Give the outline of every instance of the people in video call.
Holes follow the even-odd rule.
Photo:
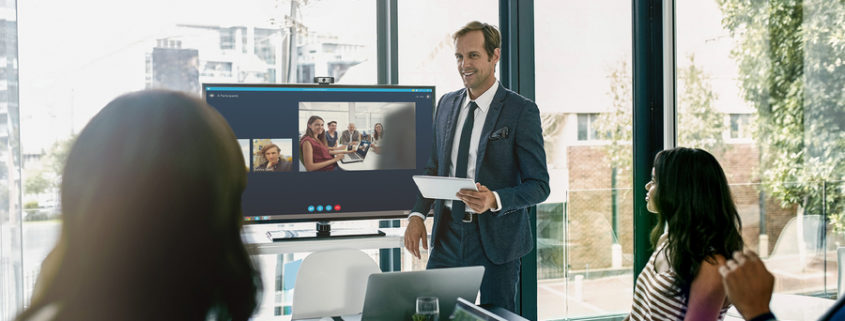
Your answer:
[[[374,126],[373,133],[371,136],[371,144],[374,152],[379,153],[381,152],[381,144],[383,140],[384,136],[384,131],[382,123],[376,123]]]
[[[204,320],[210,318],[224,320],[247,320],[256,308],[260,281],[242,242],[241,233],[241,196],[246,184],[245,162],[233,131],[219,113],[201,101],[182,93],[156,90],[126,94],[108,103],[82,130],[69,152],[61,181],[62,219],[61,233],[56,246],[44,261],[29,307],[18,316],[18,320]]]
[[[280,148],[274,144],[264,145],[259,152],[265,160],[264,162],[256,166],[255,171],[261,171],[284,172],[291,171],[292,165],[290,161],[280,156]]]
[[[337,122],[335,121],[330,121],[327,125],[328,130],[327,131],[326,136],[327,146],[331,148],[333,148],[337,147],[338,138],[337,127]]]
[[[382,140],[384,135],[384,131],[383,126],[381,123],[376,123],[374,127],[373,134],[372,133],[371,143],[374,145],[378,145]]]
[[[430,158],[424,172],[429,175],[467,177],[477,182],[478,191],[462,190],[457,196],[463,201],[450,201],[426,199],[418,195],[405,234],[405,247],[416,257],[420,257],[420,241],[425,249],[429,246],[424,223],[425,215],[433,206],[434,214],[430,255],[427,268],[484,265],[485,271],[481,287],[481,302],[514,310],[516,290],[519,279],[520,259],[533,248],[528,208],[545,200],[550,192],[539,110],[534,102],[502,86],[493,75],[500,57],[501,37],[497,28],[474,20],[453,35],[457,68],[465,88],[444,95],[437,106],[435,118],[435,137]]]
[[[353,144],[361,141],[361,134],[357,131],[354,123],[348,123],[348,129],[343,131],[340,140],[340,145],[347,145],[351,143]]]
[[[718,270],[735,251],[742,250],[741,223],[724,172],[715,157],[703,150],[690,148],[676,148],[659,152],[654,161],[651,180],[645,185],[647,210],[657,215],[657,225],[651,233],[655,251],[637,279],[631,312],[627,319],[634,320],[652,320],[656,314],[666,319],[682,320],[687,316],[702,320],[722,320],[730,305]]]
[[[321,117],[314,115],[308,119],[306,131],[300,141],[301,155],[306,171],[329,171],[337,169],[337,162],[341,160],[345,154],[350,151],[344,150],[330,150],[326,141],[323,120]]]

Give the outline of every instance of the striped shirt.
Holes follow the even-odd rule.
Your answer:
[[[658,255],[663,255],[667,244],[664,240],[660,245],[660,249],[654,252],[637,279],[635,289],[631,311],[626,320],[636,321],[641,320],[684,320],[687,310],[687,297],[673,284],[676,277],[675,273],[670,267],[665,271],[658,271],[655,262]],[[723,320],[730,305],[727,301],[721,308],[718,320]]]

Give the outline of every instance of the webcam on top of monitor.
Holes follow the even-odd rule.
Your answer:
[[[334,83],[334,77],[314,77],[314,83],[316,83],[320,85],[329,85]]]

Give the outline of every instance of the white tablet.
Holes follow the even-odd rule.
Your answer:
[[[436,199],[459,200],[459,198],[455,195],[462,189],[478,190],[473,179],[465,178],[419,175],[414,175],[413,178],[421,193],[425,198]]]

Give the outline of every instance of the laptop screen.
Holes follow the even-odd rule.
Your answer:
[[[370,146],[370,142],[368,141],[361,141],[361,142],[358,146],[356,152],[363,159],[366,155]]]
[[[450,318],[453,321],[507,321],[507,320],[488,311],[462,298],[458,298],[454,311]]]

